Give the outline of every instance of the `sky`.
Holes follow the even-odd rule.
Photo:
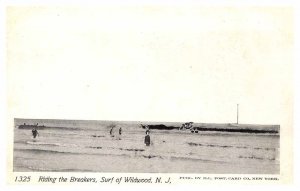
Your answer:
[[[7,48],[8,108],[11,118],[93,119],[98,120],[165,121],[188,121],[212,123],[236,123],[236,108],[239,103],[239,122],[259,124],[291,124],[293,101],[293,9],[288,7],[219,7],[154,5],[144,6],[107,6],[98,7],[8,7],[7,12]]]

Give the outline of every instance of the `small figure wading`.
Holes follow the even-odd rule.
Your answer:
[[[150,134],[149,136],[150,131],[148,130],[147,129],[145,138],[144,142],[146,146],[150,146]]]
[[[119,131],[119,135],[123,134],[122,133],[122,128],[120,126]]]
[[[114,137],[113,132],[113,126],[110,130],[110,134],[113,138]]]
[[[32,132],[33,138],[36,138],[37,135],[39,135],[38,131],[34,128],[33,127]]]

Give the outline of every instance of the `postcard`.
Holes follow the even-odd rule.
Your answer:
[[[8,123],[7,175],[9,184],[82,184],[87,185],[120,184],[222,184],[245,183],[274,184],[291,183],[293,178],[293,103],[294,9],[290,6],[233,6],[190,4],[105,4],[94,6],[25,6],[14,5],[6,7],[6,50]]]

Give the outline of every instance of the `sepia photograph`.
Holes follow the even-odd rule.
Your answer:
[[[279,125],[256,125],[235,123],[223,124],[195,123],[191,122],[181,123],[137,122],[109,121],[58,120],[44,119],[37,120],[33,119],[15,119],[14,140],[14,171],[19,172],[33,171],[60,172],[115,172],[138,173],[179,173],[250,174],[280,174],[280,151],[279,136],[280,129]]]
[[[294,64],[294,7],[279,5],[240,6],[210,5],[193,3],[173,4],[154,3],[126,4],[112,4],[108,3],[91,6],[22,6],[12,5],[5,8],[6,43],[7,115],[7,176],[12,185],[26,180],[21,176],[32,177],[28,183],[42,184],[40,177],[52,176],[57,178],[64,173],[69,178],[78,174],[95,176],[100,183],[103,175],[113,173],[115,179],[128,173],[137,178],[151,176],[169,180],[174,184],[207,181],[216,182],[224,176],[231,177],[223,180],[229,182],[236,176],[238,181],[259,180],[263,183],[270,181],[274,183],[291,182],[293,178],[293,152]]]

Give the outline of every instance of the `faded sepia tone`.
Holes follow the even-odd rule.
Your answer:
[[[15,119],[14,138],[14,172],[111,172],[134,173],[190,173],[213,174],[271,174],[278,175],[280,171],[279,145],[280,131],[279,125],[256,125],[231,123],[227,124],[187,123],[171,122],[140,122],[118,121],[103,121],[31,119]]]
[[[239,103],[239,124],[280,125],[280,150],[272,159],[280,161],[280,167],[261,173],[280,174],[282,182],[290,180],[292,169],[292,113],[293,99],[292,72],[294,31],[293,26],[293,9],[288,7],[217,7],[152,5],[154,6],[128,6],[76,7],[8,7],[7,12],[7,65],[8,87],[8,107],[10,131],[9,170],[13,171],[13,150],[15,118],[36,119],[65,119],[123,121],[181,122],[237,124],[236,107]],[[249,171],[234,171],[231,173],[246,173]],[[195,173],[208,173],[204,170]]]

